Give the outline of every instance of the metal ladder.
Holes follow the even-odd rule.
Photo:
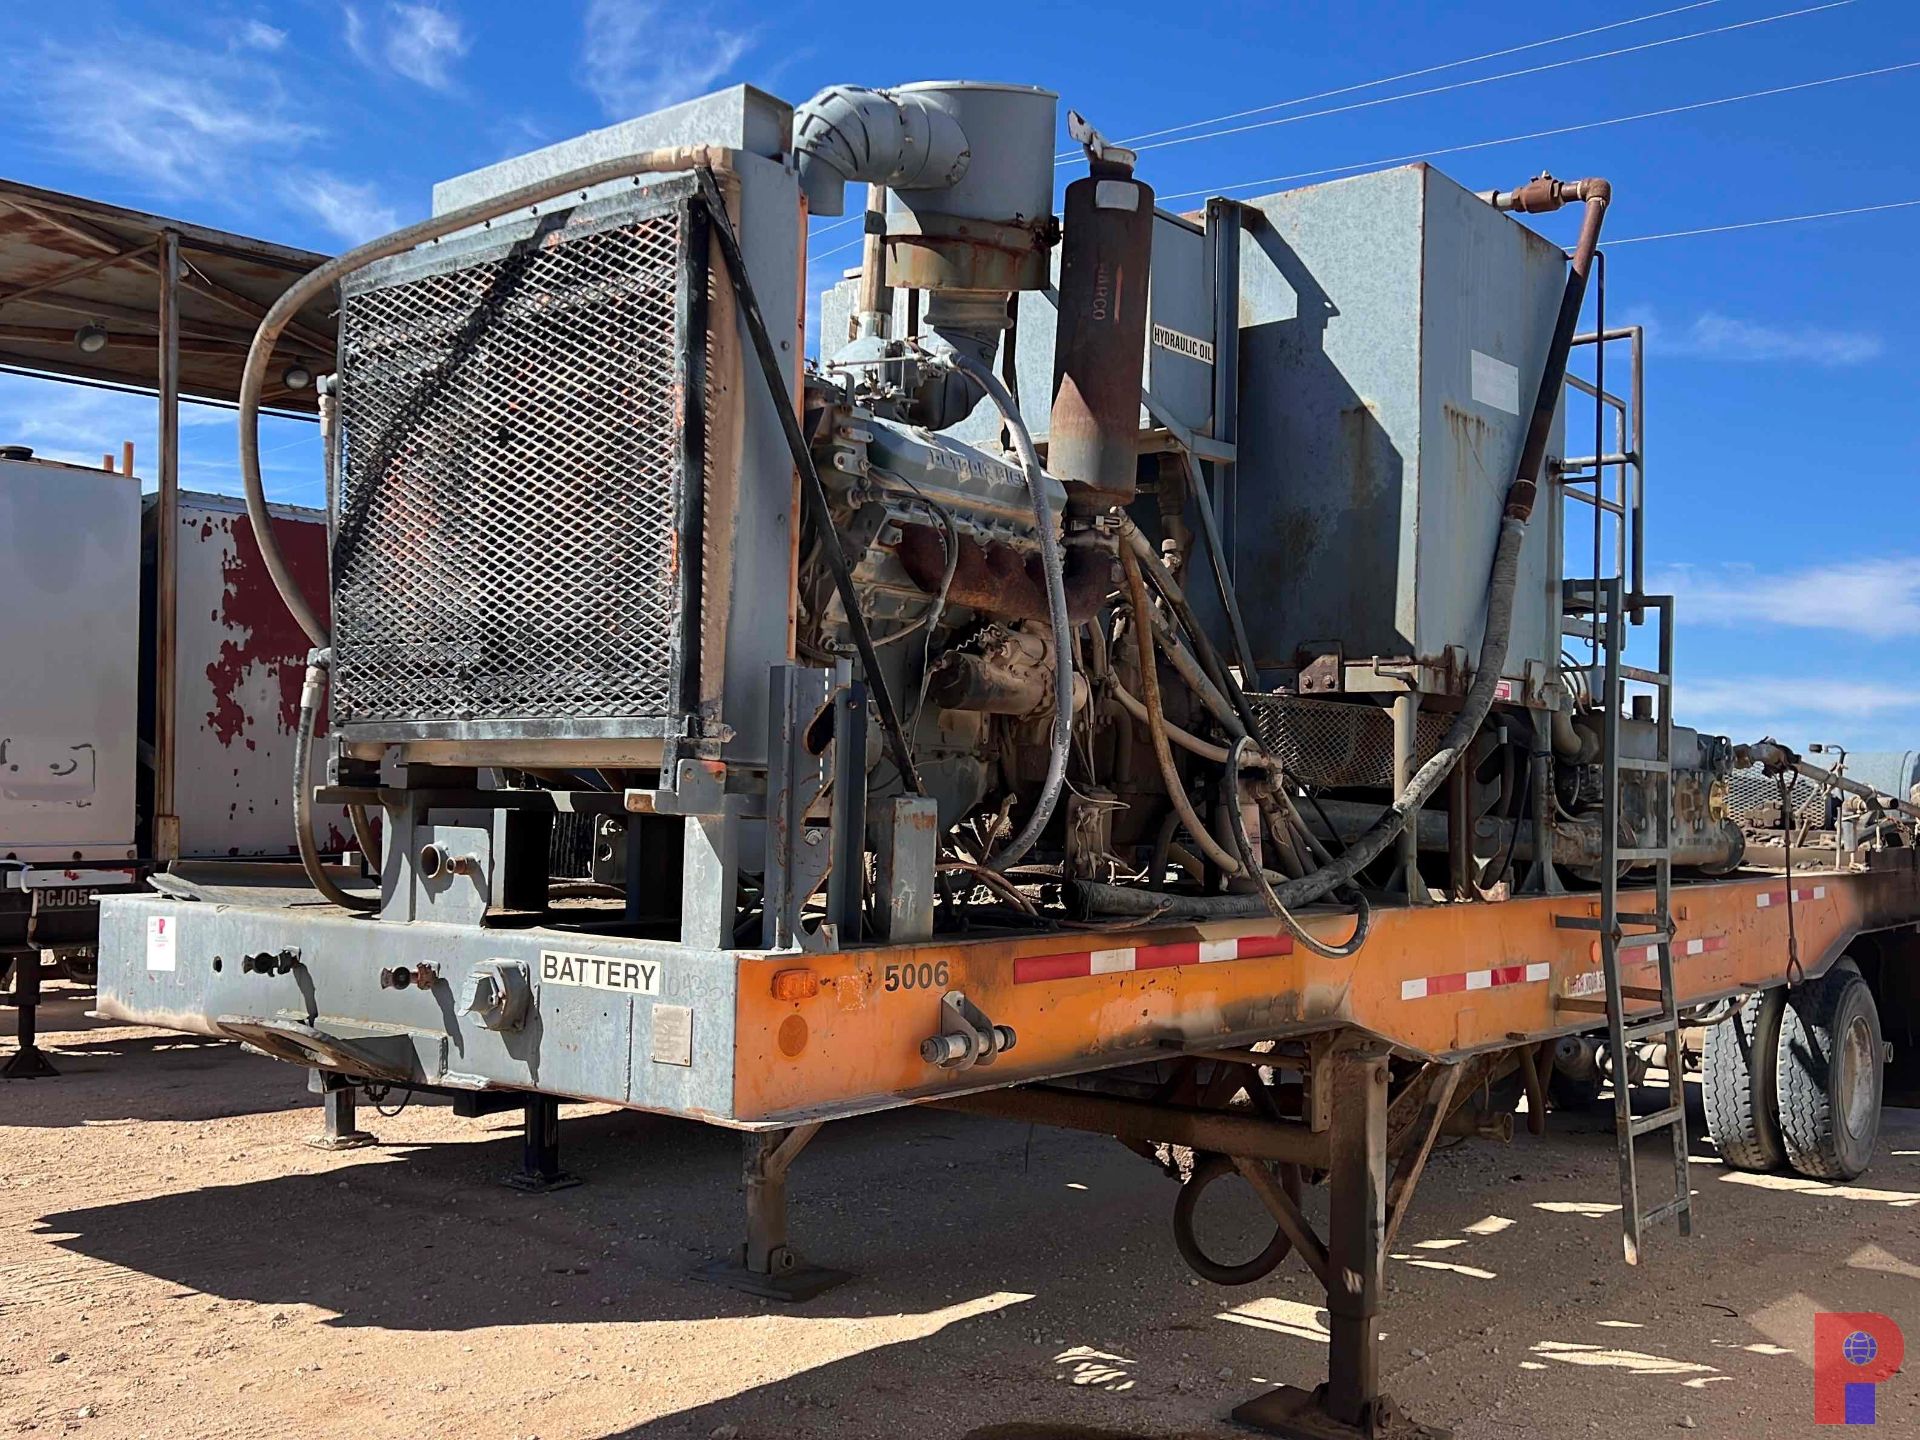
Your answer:
[[[1563,632],[1590,641],[1602,716],[1602,843],[1599,915],[1556,917],[1558,926],[1598,932],[1614,1090],[1625,1259],[1637,1265],[1646,1229],[1674,1217],[1683,1236],[1691,1233],[1691,1199],[1682,1051],[1672,961],[1673,715],[1673,598],[1643,593],[1644,421],[1641,328],[1608,330],[1603,326],[1574,342],[1596,348],[1595,382],[1569,377],[1569,385],[1594,400],[1595,454],[1563,464],[1560,494],[1593,507],[1593,578],[1563,581]],[[1631,1047],[1647,1040],[1665,1040],[1667,1081],[1665,1104],[1643,1117],[1632,1113]],[[1621,755],[1621,721],[1630,681],[1651,689],[1656,742],[1652,759]],[[1664,1132],[1672,1144],[1673,1187],[1670,1196],[1642,1208],[1637,1141]],[[1653,777],[1652,834],[1638,845],[1621,844],[1621,777],[1626,771]],[[1631,406],[1604,390],[1604,348],[1614,340],[1631,344]],[[1652,909],[1621,909],[1621,864],[1653,865]],[[1649,670],[1626,664],[1627,628],[1643,625],[1649,610],[1656,616],[1657,669]],[[1647,948],[1654,949],[1658,986],[1628,985],[1622,979],[1623,953]],[[1601,575],[1607,516],[1615,521],[1614,575]],[[1606,414],[1610,408],[1616,420],[1613,447],[1604,444]],[[1613,499],[1605,495],[1608,471],[1617,477]],[[1656,1008],[1627,1011],[1632,1002]],[[1636,901],[1648,891],[1629,892]]]

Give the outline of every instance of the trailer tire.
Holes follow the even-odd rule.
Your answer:
[[[1812,1179],[1851,1180],[1869,1168],[1878,1134],[1883,1091],[1884,1040],[1873,992],[1852,961],[1845,958],[1823,977],[1789,990],[1781,1020],[1777,1051],[1778,1113],[1787,1162],[1800,1174]]]
[[[1707,1130],[1725,1164],[1741,1171],[1763,1172],[1778,1170],[1787,1162],[1780,1130],[1777,1097],[1779,1035],[1787,992],[1780,986],[1750,994],[1727,1020],[1707,1029],[1702,1066],[1702,1089]]]

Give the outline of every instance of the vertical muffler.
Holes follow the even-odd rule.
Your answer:
[[[1109,144],[1076,113],[1069,113],[1069,133],[1086,148],[1091,173],[1068,186],[1065,196],[1053,394],[1048,444],[1047,469],[1066,484],[1071,510],[1083,515],[1130,503],[1136,494],[1142,373],[1147,326],[1154,198],[1151,188],[1133,178],[1134,152]]]

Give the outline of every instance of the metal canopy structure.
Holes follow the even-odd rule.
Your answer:
[[[179,823],[175,810],[177,545],[180,408],[182,398],[234,404],[257,323],[297,279],[325,262],[327,256],[0,179],[0,369],[154,395],[157,400],[157,516],[152,821],[152,853],[161,864],[178,856]],[[329,298],[311,304],[285,328],[262,401],[282,413],[310,417],[318,414],[316,377],[335,368],[337,321]]]
[[[182,397],[231,403],[237,399],[240,377],[256,323],[295,279],[326,261],[325,255],[0,179],[0,366],[130,388],[164,397],[170,378]],[[263,402],[273,408],[311,416],[316,411],[313,377],[333,369],[336,323],[330,300],[320,300],[303,311],[285,333]],[[173,310],[174,367],[164,364],[168,309]],[[167,253],[177,254],[175,286],[162,284]]]

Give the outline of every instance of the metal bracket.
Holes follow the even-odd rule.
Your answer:
[[[1011,1027],[995,1024],[959,990],[947,992],[941,999],[940,1030],[920,1043],[922,1060],[946,1070],[962,1070],[991,1064],[999,1054],[1014,1048],[1018,1038]]]
[[[831,670],[797,666],[776,666],[773,677],[768,779],[763,944],[769,948],[826,951],[859,939],[865,848],[866,687],[852,680],[849,665],[844,661]],[[811,929],[803,920],[804,908],[824,883],[828,888],[826,918]]]

